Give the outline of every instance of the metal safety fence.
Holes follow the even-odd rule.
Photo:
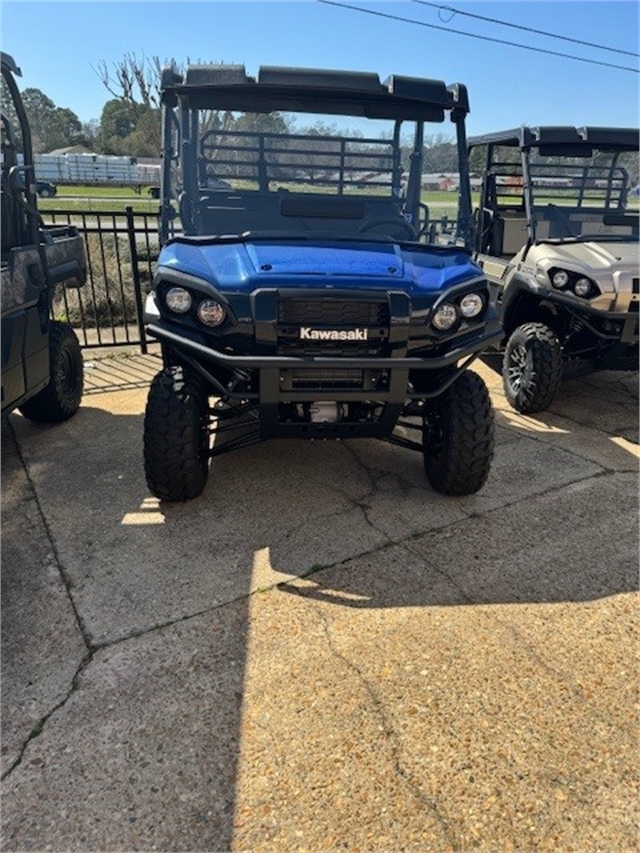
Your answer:
[[[86,348],[129,346],[139,346],[143,353],[148,352],[143,320],[143,301],[151,286],[154,265],[159,253],[157,214],[138,212],[127,206],[122,212],[53,210],[42,213],[45,224],[70,224],[76,226],[84,238],[87,257],[87,283],[80,289],[59,288],[54,299],[53,310],[55,318],[69,323],[75,328],[82,346]]]
[[[42,213],[45,224],[70,224],[76,226],[85,239],[88,269],[87,283],[80,289],[58,288],[54,299],[53,310],[55,318],[69,323],[75,328],[82,347],[87,348],[137,346],[143,354],[149,350],[143,321],[143,304],[152,284],[154,266],[159,254],[158,220],[156,213],[138,212],[128,206],[121,212],[103,211],[53,210]],[[455,221],[446,217],[431,221],[426,239],[435,242],[437,238],[453,232]]]

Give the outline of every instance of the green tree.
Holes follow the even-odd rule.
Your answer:
[[[159,97],[160,63],[158,56],[149,60],[130,53],[114,64],[111,70],[104,60],[98,64],[96,71],[106,89],[114,96],[104,105],[100,121],[100,128],[97,137],[98,146],[103,153],[133,156],[159,157],[161,143]]]
[[[423,172],[428,173],[454,173],[458,171],[458,163],[457,146],[453,140],[444,134],[438,133],[425,138],[425,142],[423,156]]]
[[[135,129],[123,141],[123,146],[129,156],[142,157],[159,157],[161,150],[161,118],[159,109],[147,109],[140,116]]]
[[[22,93],[23,102],[31,130],[32,142],[34,153],[44,153],[59,148],[84,143],[84,138],[81,121],[71,109],[57,107],[53,101],[40,90],[35,88],[26,88]],[[11,107],[3,102],[3,110],[8,108],[9,118],[17,128],[17,122]]]
[[[109,65],[102,59],[94,69],[105,87],[113,98],[105,104],[100,122],[98,143],[102,153],[155,157],[159,156],[161,147],[160,92],[160,82],[162,63],[157,55],[150,58],[140,57],[128,52],[122,59]],[[233,122],[232,114],[227,112],[201,111],[201,134],[207,130],[228,129]],[[164,64],[173,64],[171,59]]]
[[[97,144],[101,153],[118,155],[158,157],[160,153],[160,111],[141,104],[113,99],[104,104],[97,135]]]
[[[97,151],[97,140],[100,128],[100,123],[98,119],[93,119],[82,124],[82,134],[85,145],[92,151]]]
[[[283,116],[279,113],[242,113],[233,123],[232,129],[236,131],[246,131],[256,133],[286,133],[288,130],[287,124]]]
[[[140,116],[140,108],[137,104],[126,102],[116,99],[112,99],[105,104],[102,111],[100,122],[100,134],[106,140],[115,137],[122,139],[126,137],[135,130]]]

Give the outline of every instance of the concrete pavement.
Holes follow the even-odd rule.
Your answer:
[[[480,364],[496,406],[497,446],[491,477],[480,494],[463,499],[439,496],[426,484],[419,455],[374,441],[330,443],[270,442],[215,459],[207,491],[191,503],[164,506],[149,495],[142,471],[142,414],[155,356],[118,357],[88,363],[88,391],[79,414],[66,424],[42,428],[13,414],[3,432],[2,465],[2,849],[50,851],[568,851],[620,853],[638,850],[637,793],[638,384],[636,375],[605,373],[567,382],[551,411],[528,419],[507,407],[496,375]]]

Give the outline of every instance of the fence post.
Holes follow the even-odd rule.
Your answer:
[[[131,206],[127,206],[125,210],[132,268],[132,273],[137,319],[140,341],[141,352],[146,355],[148,351],[146,336],[143,319],[143,308],[140,276],[138,262],[136,236],[133,209]]]

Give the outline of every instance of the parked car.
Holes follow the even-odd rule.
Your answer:
[[[57,193],[57,189],[56,185],[48,181],[36,180],[36,192],[39,197],[44,198],[50,198],[54,197]]]
[[[47,181],[42,181],[37,179],[32,182],[35,192],[38,197],[47,198],[54,197],[57,193],[57,187],[53,184]],[[21,170],[17,174],[16,179],[22,189],[24,189],[26,181],[25,175]],[[21,155],[18,159],[18,166],[23,165],[23,159]]]

